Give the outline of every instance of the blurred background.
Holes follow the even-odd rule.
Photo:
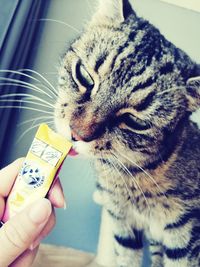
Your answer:
[[[78,31],[82,31],[86,21],[90,19],[94,11],[96,0],[68,0],[30,1],[0,0],[0,23],[0,94],[14,93],[19,92],[23,94],[31,91],[37,97],[41,97],[41,93],[35,91],[33,87],[25,88],[27,80],[41,88],[52,97],[42,94],[43,99],[53,104],[55,99],[52,88],[45,78],[56,88],[57,80],[57,67],[62,56],[68,46],[78,35]],[[92,194],[95,184],[95,174],[89,162],[83,159],[78,159],[67,158],[64,164],[60,174],[68,205],[67,210],[57,210],[57,224],[54,230],[45,242],[58,245],[62,245],[92,252],[96,251],[98,237],[100,217],[100,207],[93,203]],[[176,45],[184,50],[196,61],[200,63],[200,13],[195,11],[168,4],[163,1],[155,0],[132,0],[134,7],[138,14],[148,19],[161,30],[164,35]],[[52,118],[53,109],[48,108],[40,103],[33,108],[40,110],[10,109],[0,108],[0,167],[4,166],[16,158],[26,155],[31,142],[36,131],[37,125],[43,121],[48,121],[53,129]],[[25,71],[26,75],[33,75],[39,82],[30,77],[16,73],[3,72],[7,69],[18,70],[26,68],[37,71],[39,75],[29,71]],[[22,101],[18,97],[19,102],[4,102],[5,98],[0,97],[0,106],[11,104],[23,107]],[[194,115],[194,120],[199,121],[200,117],[198,113]],[[30,109],[34,105],[27,104]],[[14,96],[7,99],[12,100]],[[15,84],[11,86],[11,82]]]

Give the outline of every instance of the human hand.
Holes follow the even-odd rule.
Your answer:
[[[6,222],[0,230],[0,267],[5,267],[9,266],[16,267],[30,267],[36,255],[40,241],[51,231],[55,224],[55,214],[52,205],[56,207],[65,207],[65,202],[63,192],[59,180],[57,180],[54,184],[48,196],[49,200],[44,198],[40,199]],[[3,216],[5,205],[5,200],[8,196],[21,167],[24,159],[18,159],[0,171],[0,221]]]

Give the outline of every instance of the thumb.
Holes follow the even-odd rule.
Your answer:
[[[38,236],[44,227],[47,222],[52,210],[51,203],[46,199],[41,199],[36,202],[27,208],[23,211],[12,218],[7,222],[6,222],[0,230],[0,266],[5,267],[12,263],[13,261],[25,251]]]

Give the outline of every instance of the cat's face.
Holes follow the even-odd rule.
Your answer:
[[[71,46],[64,56],[59,72],[59,94],[55,111],[55,122],[57,131],[75,140],[75,148],[79,153],[100,158],[114,158],[117,156],[120,161],[127,162],[127,158],[132,159],[137,163],[143,165],[156,159],[161,152],[165,150],[166,144],[171,144],[171,134],[186,114],[188,104],[184,88],[186,81],[193,72],[195,64],[186,57],[181,61],[182,52],[178,51],[160,35],[159,31],[146,21],[136,16],[127,1],[117,0],[102,1],[97,12],[83,34]],[[169,137],[167,142],[165,136]]]
[[[23,178],[23,181],[28,184],[28,185],[33,186],[37,185],[42,178],[41,174],[38,168],[39,167],[34,168],[29,165],[25,165],[22,170],[21,174]]]

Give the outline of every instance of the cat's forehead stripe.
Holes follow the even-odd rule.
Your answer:
[[[105,61],[108,55],[108,52],[103,52],[97,59],[94,69],[97,73],[98,71],[101,66]]]

